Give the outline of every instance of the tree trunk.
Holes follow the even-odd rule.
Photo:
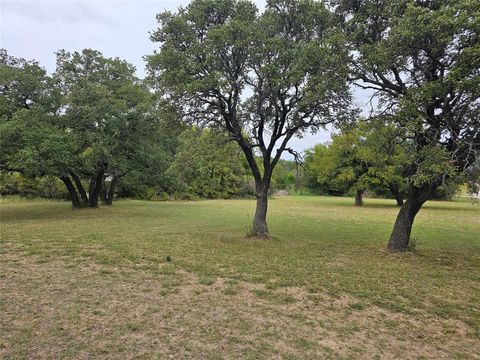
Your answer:
[[[60,178],[65,185],[69,193],[73,208],[81,208],[82,206],[79,199],[77,192],[71,180],[68,176],[61,176]]]
[[[104,170],[102,169],[97,172],[96,179],[95,177],[91,180],[89,193],[90,193],[89,201],[89,205],[92,209],[98,207],[98,200],[102,185]]]
[[[402,206],[404,202],[403,198],[401,194],[397,185],[395,184],[389,184],[389,189],[392,194],[396,200],[396,202],[398,206]]]
[[[97,177],[92,175],[90,178],[88,193],[88,196],[89,200],[92,198],[95,187],[95,185]]]
[[[255,215],[253,222],[253,226],[252,233],[253,236],[268,238],[269,236],[268,229],[266,221],[266,217],[268,204],[268,196],[265,192],[261,194],[257,194],[256,208]]]
[[[115,189],[116,181],[117,181],[116,177],[113,177],[110,183],[110,185],[107,192],[107,189],[105,181],[104,182],[103,184],[104,202],[107,205],[112,205],[113,199],[115,193]]]
[[[107,204],[108,198],[106,182],[106,177],[104,174],[102,181],[101,197],[102,201],[103,204]]]
[[[256,184],[256,209],[254,219],[253,221],[252,236],[264,238],[269,238],[269,234],[266,219],[268,204],[268,199],[269,181],[264,180]]]
[[[74,181],[80,195],[81,200],[84,206],[85,205],[86,206],[88,204],[89,200],[80,178],[74,172],[70,171],[70,175],[71,175]]]
[[[390,252],[397,252],[406,251],[409,243],[412,228],[415,217],[421,207],[428,199],[431,193],[430,189],[424,189],[420,191],[416,191],[411,193],[401,207],[399,212],[387,247]]]
[[[358,189],[356,190],[355,199],[355,205],[358,206],[362,206],[363,204],[363,190]]]

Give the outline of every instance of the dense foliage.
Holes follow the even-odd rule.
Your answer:
[[[413,220],[423,204],[447,181],[460,175],[474,164],[480,149],[480,37],[479,28],[480,8],[477,1],[470,0],[454,1],[449,0],[421,1],[404,0],[400,1],[384,1],[368,0],[357,2],[339,0],[334,2],[336,10],[344,19],[344,26],[351,48],[351,61],[350,78],[358,86],[364,89],[372,90],[377,104],[375,108],[376,115],[399,130],[397,136],[412,149],[407,174],[407,200],[400,211],[389,244],[389,249],[393,251],[404,251],[408,245]]]
[[[479,192],[480,180],[480,8],[475,0],[327,1],[269,0],[261,13],[251,1],[223,0],[193,0],[188,6],[157,15],[159,26],[150,36],[160,49],[147,58],[148,79],[138,79],[133,66],[122,59],[105,57],[98,51],[86,49],[80,52],[58,51],[55,73],[49,75],[37,62],[14,57],[0,50],[0,194],[70,199],[74,207],[97,207],[100,198],[107,205],[117,196],[165,199],[225,198],[255,195],[257,202],[251,235],[269,237],[266,220],[268,195],[277,190],[302,191],[339,195],[356,194],[356,204],[361,206],[363,193],[394,197],[401,207],[388,246],[391,251],[406,251],[415,217],[426,200],[451,196],[460,185],[467,184],[469,192]],[[304,158],[288,145],[292,137],[319,130],[330,124],[337,126],[330,143],[317,145],[306,152]],[[356,122],[357,114],[350,107],[350,84],[371,92],[371,113]],[[284,160],[287,153],[295,160]]]
[[[348,91],[346,65],[347,55],[340,29],[336,24],[335,17],[323,3],[304,0],[296,1],[274,0],[267,2],[265,10],[261,15],[252,1],[220,0],[193,0],[186,8],[181,8],[175,13],[165,12],[158,15],[159,27],[152,35],[152,40],[160,44],[160,50],[148,58],[150,74],[158,91],[182,107],[185,120],[212,124],[228,133],[232,140],[236,141],[243,152],[255,181],[257,204],[251,235],[269,237],[266,219],[267,209],[267,195],[270,189],[273,170],[285,151],[289,151],[288,142],[294,136],[309,131],[316,131],[323,126],[348,115],[350,95]],[[256,160],[256,155],[261,156],[261,167]]]
[[[385,126],[381,123],[368,123],[362,120],[353,128],[344,129],[340,133],[332,135],[331,143],[317,145],[306,153],[306,165],[309,186],[324,193],[336,195],[351,192],[355,192],[356,205],[362,205],[362,195],[364,191],[369,190],[374,193],[388,193],[397,200],[399,206],[403,203],[405,183],[404,175],[408,152],[405,148],[396,143],[395,129]]]
[[[145,164],[144,159],[161,156],[162,151],[152,151],[155,145],[158,123],[154,114],[154,105],[150,91],[134,74],[135,69],[130,64],[118,59],[105,58],[97,51],[85,50],[80,53],[69,53],[61,50],[57,55],[57,70],[50,77],[37,63],[11,57],[3,50],[0,67],[2,75],[1,119],[2,147],[1,163],[4,170],[16,171],[27,176],[56,176],[64,183],[75,207],[88,206],[96,208],[100,195],[106,204],[111,204],[115,191],[115,185],[122,176],[146,166],[151,166],[154,161]]]

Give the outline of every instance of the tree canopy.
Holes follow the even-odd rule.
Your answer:
[[[96,208],[102,189],[106,190],[105,179],[109,179],[110,187],[103,197],[106,203],[111,203],[115,181],[139,165],[158,124],[153,114],[152,96],[148,89],[134,74],[134,67],[122,60],[103,57],[98,51],[85,50],[80,53],[57,52],[57,69],[53,75],[48,75],[37,63],[11,57],[2,51],[2,63],[0,69],[5,80],[2,86],[2,150],[2,166],[6,169],[32,175],[57,175],[65,184],[75,207],[88,206]]]
[[[362,119],[353,127],[344,128],[338,134],[333,134],[331,142],[324,145],[320,144],[307,151],[306,162],[306,167],[309,174],[318,187],[326,189],[331,192],[341,194],[354,190],[356,205],[362,205],[362,195],[365,190],[373,190],[380,187],[391,193],[399,205],[403,205],[405,183],[404,174],[408,153],[405,149],[398,144],[394,128],[385,126],[382,122],[368,122]]]
[[[188,6],[181,8],[175,13],[165,12],[158,15],[160,27],[152,35],[152,41],[160,43],[160,51],[148,57],[150,74],[158,90],[181,107],[187,120],[208,123],[225,130],[242,149],[256,182],[257,207],[253,227],[253,235],[269,236],[266,222],[267,200],[273,169],[285,151],[289,151],[288,142],[294,135],[300,135],[306,131],[315,131],[325,125],[348,116],[348,107],[350,96],[347,84],[346,53],[341,32],[335,25],[335,17],[322,3],[309,1],[269,1],[264,12],[260,14],[254,4],[248,1],[222,0],[194,0]],[[258,166],[255,157],[258,152],[262,158],[262,169]]]
[[[398,136],[414,150],[407,173],[407,200],[401,209],[389,242],[389,249],[393,251],[403,250],[407,247],[414,218],[424,202],[448,179],[456,176],[472,166],[480,148],[479,96],[480,92],[480,53],[478,20],[480,12],[477,2],[469,0],[455,1],[444,0],[432,1],[375,1],[366,0],[361,2],[335,1],[337,13],[342,14],[351,49],[350,79],[359,87],[373,91],[377,103],[375,115],[400,130]]]

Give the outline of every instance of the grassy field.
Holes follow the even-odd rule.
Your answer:
[[[446,358],[479,358],[480,348],[480,207],[467,201],[427,203],[414,224],[415,253],[388,255],[384,249],[398,209],[391,200],[367,200],[363,208],[352,207],[353,199],[321,197],[282,197],[270,201],[269,224],[273,239],[257,240],[244,238],[254,209],[254,200],[223,200],[188,202],[117,201],[111,208],[72,210],[68,202],[1,200],[0,282],[0,358],[252,358],[304,359],[309,358]]]

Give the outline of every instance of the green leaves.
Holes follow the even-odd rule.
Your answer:
[[[227,140],[226,135],[207,129],[203,130],[192,128],[184,131],[180,137],[180,144],[173,162],[167,172],[172,187],[171,191],[182,197],[193,197],[197,196],[211,198],[227,198],[237,193],[243,179],[243,170],[240,159],[240,155],[235,145]]]
[[[183,111],[184,120],[214,125],[227,131],[243,150],[257,182],[262,180],[263,175],[255,160],[255,155],[262,153],[263,167],[269,181],[272,171],[292,136],[301,134],[306,131],[316,131],[327,124],[350,116],[349,104],[350,98],[347,83],[347,48],[341,44],[345,40],[339,29],[335,29],[334,16],[322,3],[305,0],[299,1],[269,1],[264,12],[259,14],[254,4],[249,1],[221,0],[194,0],[185,8],[180,8],[176,14],[165,13],[158,15],[159,27],[151,39],[160,44],[160,51],[148,57],[148,67],[152,83]]]
[[[89,180],[102,170],[102,176],[121,176],[145,166],[144,158],[151,158],[144,155],[158,139],[159,122],[156,118],[152,96],[145,84],[134,76],[134,67],[122,60],[103,57],[100,52],[86,49],[80,53],[61,51],[57,53],[57,71],[50,77],[36,63],[10,57],[5,52],[1,53],[0,73],[2,77],[0,105],[2,115],[0,124],[2,152],[0,158],[2,169],[15,170],[30,176],[67,176],[74,174],[80,178]]]
[[[455,162],[450,159],[450,156],[447,150],[434,146],[428,146],[421,149],[416,160],[418,164],[416,171],[408,180],[416,187],[420,187],[423,185],[428,184],[436,180],[440,175],[447,179],[455,176],[457,172],[455,165]]]
[[[480,8],[470,0],[452,1],[448,0],[428,1],[388,1],[380,2],[367,0],[360,3],[337,1],[337,10],[345,20],[345,32],[350,40],[352,60],[351,65],[351,78],[360,87],[373,91],[379,101],[375,115],[381,115],[384,121],[395,126],[403,143],[409,144],[408,184],[412,190],[430,182],[433,188],[458,175],[473,164],[480,153],[480,128],[478,120],[480,112],[480,65],[479,61],[480,27]]]
[[[390,126],[385,126],[382,122],[371,123],[361,120],[354,127],[343,129],[340,133],[332,135],[332,142],[326,145],[318,145],[307,152],[306,161],[307,174],[310,178],[315,177],[315,181],[311,182],[310,187],[321,189],[326,193],[346,192],[351,189],[365,190],[369,188],[374,189],[382,188],[389,191],[392,186],[402,191],[405,186],[404,174],[409,161],[408,146],[401,147],[398,142],[399,138],[394,128]]]

